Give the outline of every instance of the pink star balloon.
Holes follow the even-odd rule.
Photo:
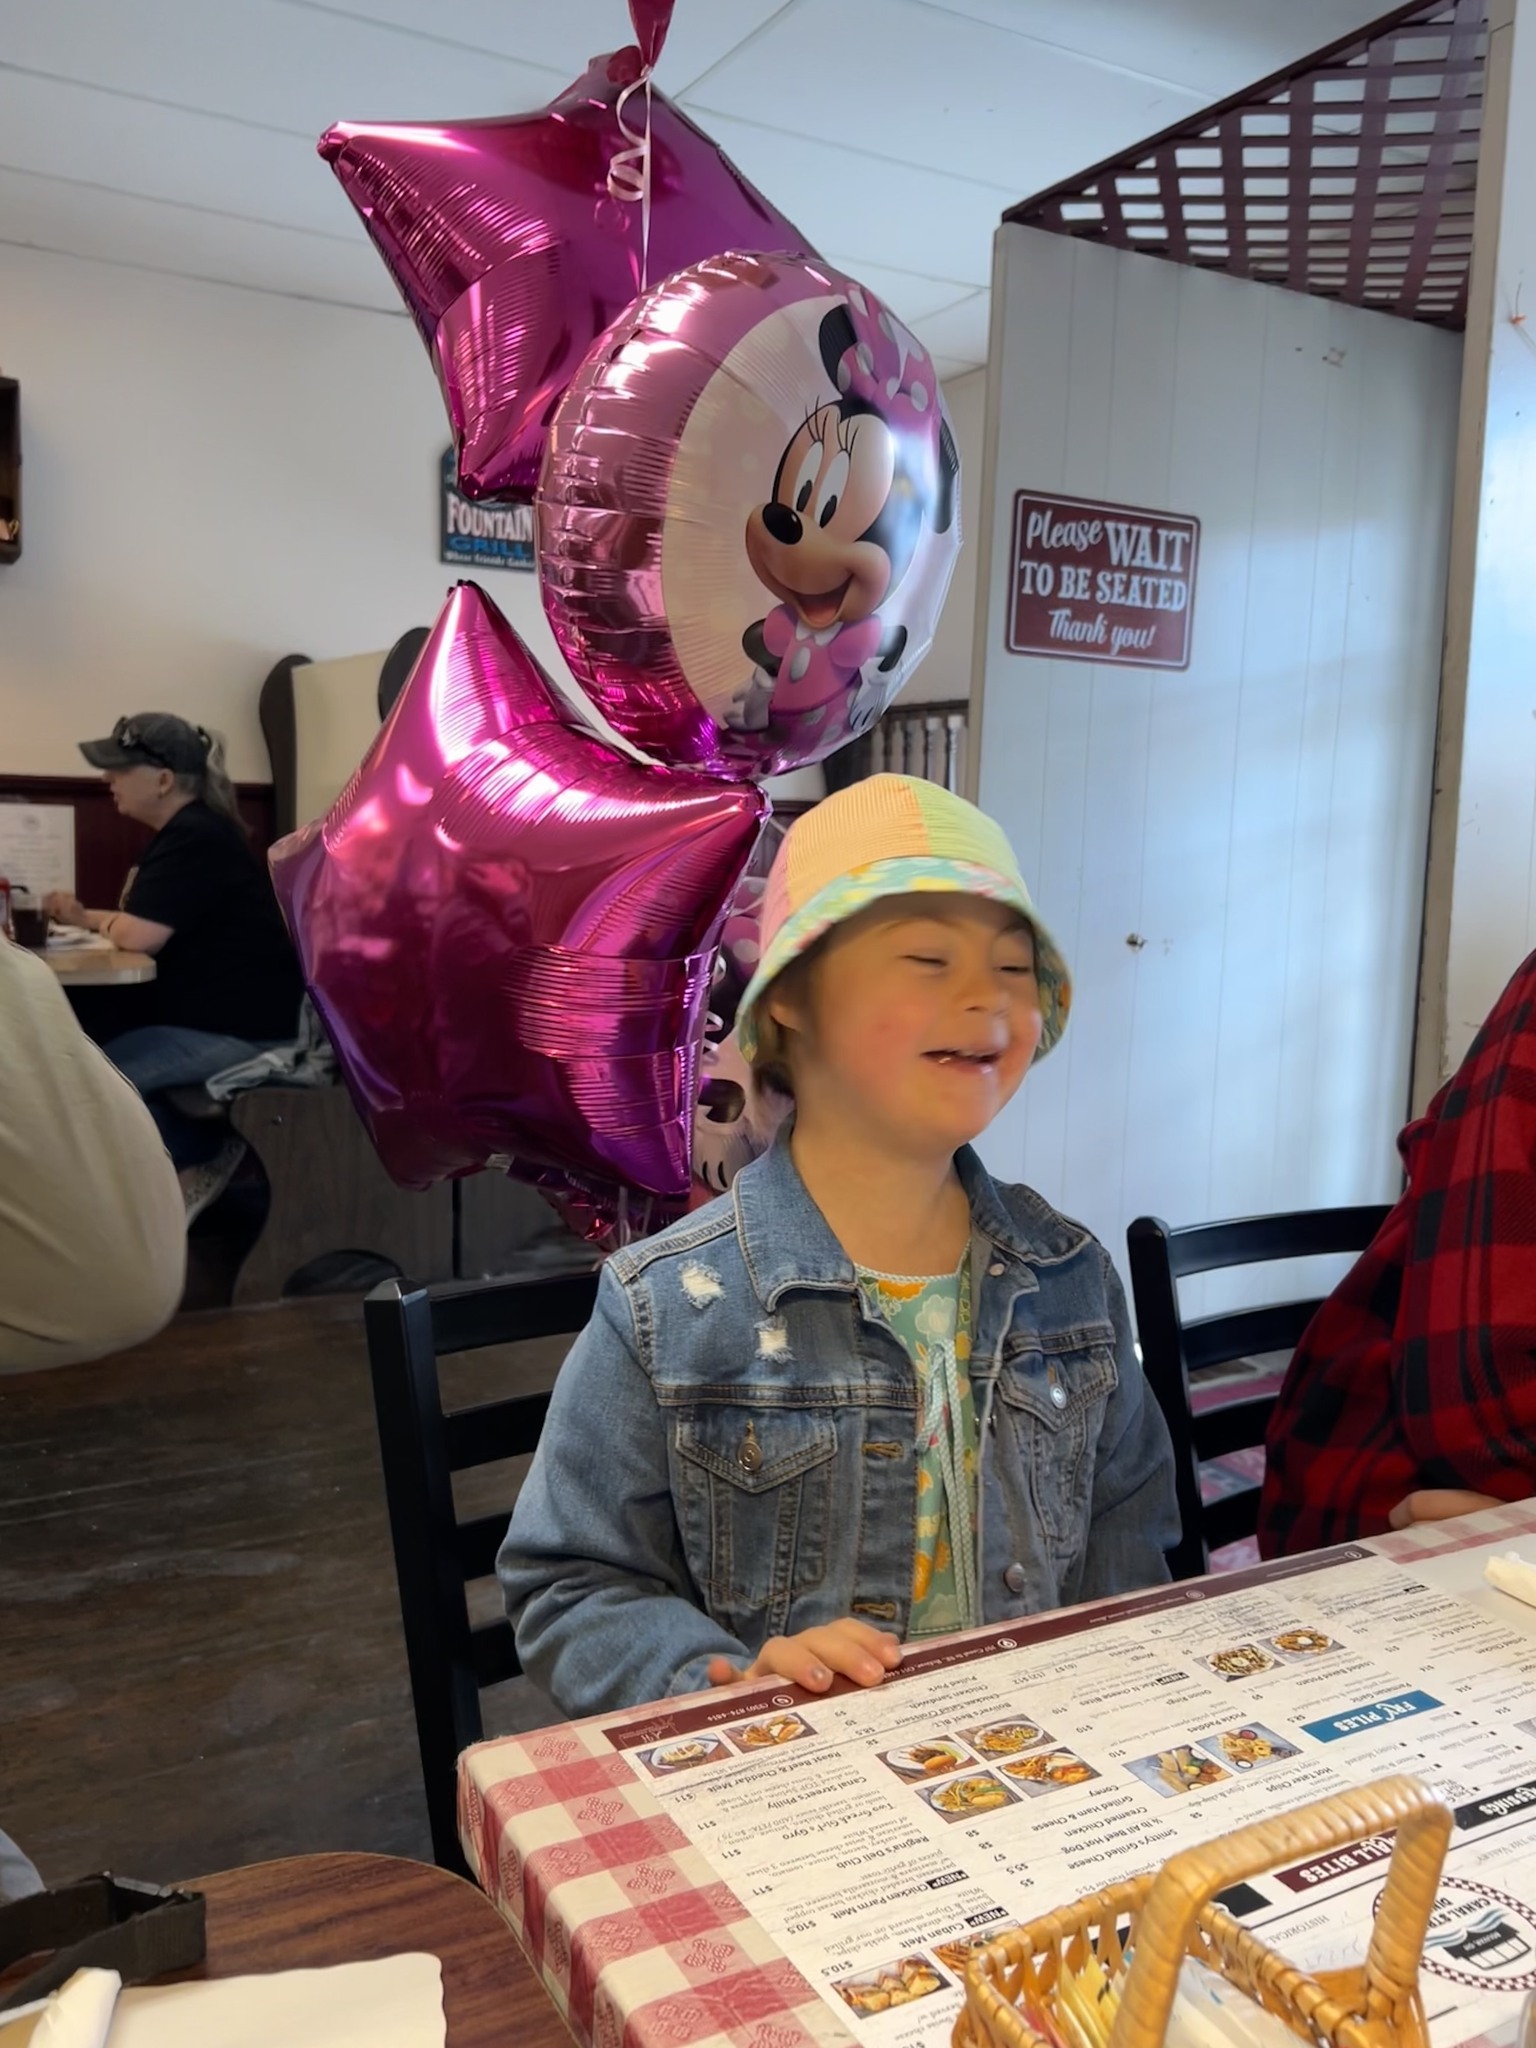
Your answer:
[[[514,117],[443,123],[336,124],[318,144],[368,227],[432,354],[459,449],[460,482],[469,496],[532,495],[552,413],[595,337],[651,283],[728,248],[814,253],[808,241],[735,168],[712,141],[645,79],[643,53],[633,46],[593,60],[587,72],[543,111]],[[669,7],[632,9],[648,51],[659,49]],[[630,157],[632,198],[614,197],[609,183],[616,157]],[[644,157],[632,144],[649,116],[648,199],[639,198]],[[619,101],[637,84],[640,89],[619,121]]]
[[[714,953],[724,917],[767,810],[757,790],[637,763],[607,748],[560,697],[505,619],[474,584],[457,585],[371,752],[328,816],[272,848],[272,872],[310,987],[380,1156],[397,1181],[416,1186],[491,1164],[585,1200],[623,1188],[674,1200],[688,1192],[690,1136]]]

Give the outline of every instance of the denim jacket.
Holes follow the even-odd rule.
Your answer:
[[[730,1194],[656,1237],[616,1254],[603,1269],[594,1316],[561,1369],[540,1444],[496,1564],[524,1668],[573,1717],[703,1688],[712,1657],[747,1663],[767,1639],[853,1615],[906,1637],[914,1582],[918,1389],[901,1340],[863,1309],[852,1265],[812,1200],[783,1140],[736,1178]],[[1000,1621],[1167,1579],[1164,1551],[1179,1538],[1169,1435],[1134,1354],[1122,1286],[1101,1243],[1023,1186],[997,1186],[969,1149],[956,1156],[973,1217],[971,1374],[979,1418],[978,1581],[984,1621]]]

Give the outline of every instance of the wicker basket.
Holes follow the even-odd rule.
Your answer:
[[[1427,2048],[1427,2032],[1418,1990],[1419,1961],[1452,1824],[1452,1813],[1413,1778],[1393,1777],[1264,1821],[1173,1857],[1159,1872],[1124,1882],[1001,1936],[977,1954],[967,1971],[966,2002],[953,2033],[954,2048],[1050,2048],[1021,2011],[1021,2002],[1052,2011],[1062,1965],[1075,1972],[1096,1956],[1111,1978],[1125,1977],[1108,2048],[1162,2048],[1184,1958],[1193,1955],[1282,2019],[1300,2038],[1327,2048]],[[1363,1967],[1311,1976],[1287,1963],[1213,1900],[1224,1888],[1287,1863],[1314,1858],[1355,1840],[1395,1829],[1397,1837]],[[1128,1941],[1118,1930],[1130,1919]]]

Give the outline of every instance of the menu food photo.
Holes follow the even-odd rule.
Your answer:
[[[1420,1975],[1433,2048],[1514,2042],[1521,2006],[1536,1987],[1536,1609],[1486,1583],[1484,1562],[1536,1530],[1536,1508],[1524,1506],[911,1648],[882,1686],[812,1698],[789,1686],[743,1688],[474,1748],[460,1763],[465,1849],[583,2041],[637,2044],[719,2038],[776,2048],[804,2039],[866,2041],[873,2048],[938,2048],[949,2041],[974,1948],[1002,1932],[1248,1823],[1397,1772],[1421,1778],[1454,1810],[1455,1826]],[[1364,1954],[1393,1841],[1382,1836],[1263,1875],[1224,1894],[1221,1903],[1290,1960],[1311,1971],[1356,1965]]]

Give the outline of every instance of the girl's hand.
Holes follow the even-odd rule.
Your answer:
[[[1395,1530],[1405,1529],[1420,1523],[1436,1522],[1478,1512],[1507,1504],[1498,1498],[1474,1492],[1454,1489],[1430,1489],[1412,1492],[1395,1506],[1389,1516],[1390,1527]]]
[[[713,1659],[707,1672],[709,1683],[716,1686],[769,1676],[781,1678],[812,1692],[826,1691],[837,1674],[864,1686],[875,1686],[900,1660],[902,1646],[896,1637],[850,1617],[791,1636],[770,1639],[750,1666],[740,1670],[724,1657]]]

